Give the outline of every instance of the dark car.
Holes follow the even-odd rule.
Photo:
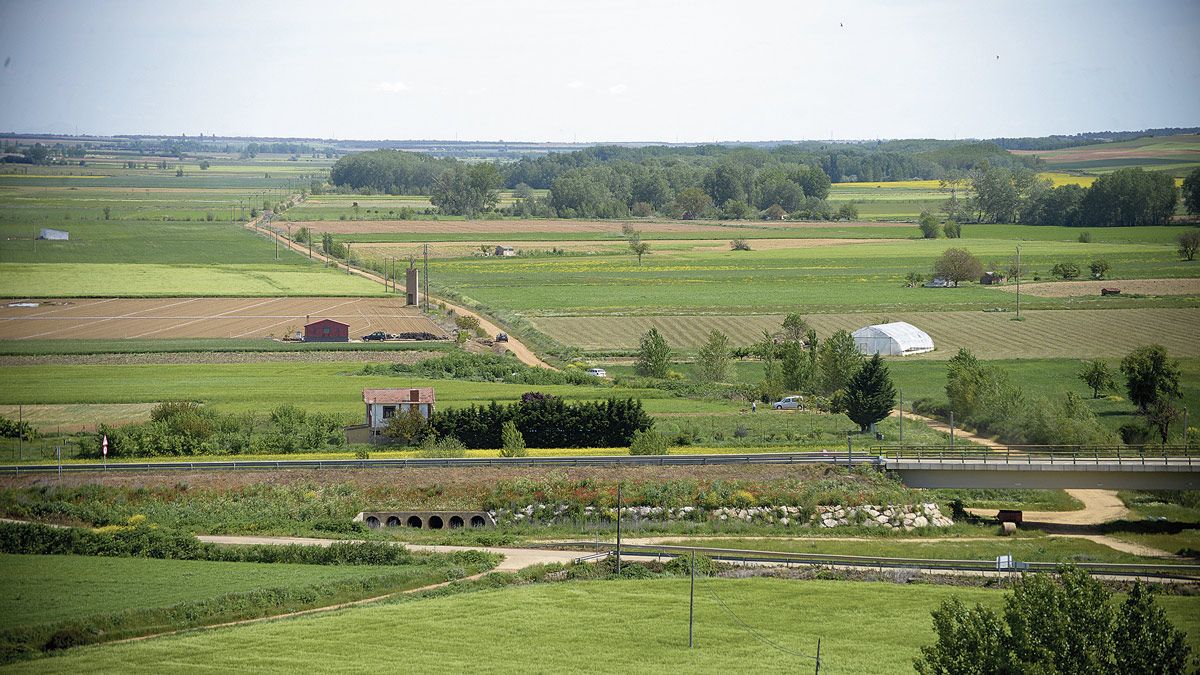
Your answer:
[[[383,341],[389,339],[389,334],[385,332],[381,331],[377,331],[370,334],[362,336],[362,341]]]
[[[495,339],[496,342],[507,342],[509,339],[506,333],[500,332],[502,333],[498,333]]]

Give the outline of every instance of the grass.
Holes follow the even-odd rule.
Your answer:
[[[1124,563],[1159,563],[1168,561],[1131,555],[1088,540],[1050,537],[993,537],[990,541],[964,540],[920,540],[892,541],[885,539],[872,539],[868,541],[830,541],[773,539],[706,538],[701,545],[693,540],[666,542],[684,546],[699,545],[706,547],[821,554],[870,556],[922,559],[992,560],[1001,555],[1012,554],[1015,559],[1026,562],[1078,563],[1083,562]]]
[[[170,637],[146,642],[82,649],[58,657],[17,665],[14,670],[44,673],[108,670],[159,672],[164,664],[201,663],[213,669],[264,672],[293,672],[316,664],[353,663],[356,669],[378,671],[460,672],[478,669],[481,662],[497,673],[528,669],[530,654],[536,654],[537,669],[552,673],[594,669],[596,654],[602,654],[606,671],[793,672],[810,669],[819,636],[825,670],[842,673],[889,673],[909,671],[921,645],[934,641],[929,612],[950,596],[999,608],[1005,595],[997,590],[940,586],[753,579],[700,579],[696,588],[696,650],[687,649],[688,581],[683,579],[600,581],[528,585],[361,608],[331,615]],[[1172,620],[1186,632],[1193,650],[1200,648],[1200,600],[1194,597],[1166,597],[1158,599]],[[802,657],[774,649],[747,631],[747,624],[764,637]],[[392,636],[392,640],[363,643],[366,635]]]
[[[0,629],[8,629],[30,624],[47,623],[144,607],[164,607],[178,603],[271,587],[302,587],[343,579],[358,579],[397,573],[397,568],[374,566],[346,566],[195,561],[46,555],[0,555],[0,576],[4,577],[6,593],[0,595]],[[417,568],[412,581],[419,582],[430,576],[430,570]]]
[[[0,297],[150,297],[229,296],[244,297],[267,296],[383,296],[382,286],[359,277],[316,264],[299,265],[284,263],[197,265],[97,263],[2,263],[0,267]]]

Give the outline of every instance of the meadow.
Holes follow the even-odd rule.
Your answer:
[[[364,579],[395,574],[401,570],[392,567],[226,562],[56,555],[22,555],[0,554],[0,575],[5,579],[5,593],[0,595],[0,630],[32,624],[49,623],[139,608],[165,607],[176,604],[273,587],[303,587],[340,580]],[[434,576],[432,570],[416,566],[411,580],[416,586]]]
[[[59,657],[16,665],[14,670],[44,673],[77,672],[81,669],[156,673],[164,663],[198,663],[217,669],[283,672],[353,663],[357,669],[456,672],[484,668],[501,673],[528,668],[534,654],[538,671],[561,672],[593,669],[602,654],[605,669],[625,671],[715,671],[797,672],[813,668],[817,639],[821,638],[822,670],[838,673],[892,673],[909,671],[921,645],[934,641],[929,612],[946,598],[957,597],[969,605],[1001,606],[1004,594],[999,590],[931,585],[902,585],[873,582],[795,581],[760,578],[738,579],[701,578],[696,583],[695,650],[687,647],[688,581],[684,579],[597,581],[527,585],[371,606],[330,615],[177,636],[136,643],[80,649]],[[1186,633],[1192,650],[1200,648],[1200,614],[1197,597],[1159,597],[1170,619]],[[391,636],[395,639],[363,640],[369,635]]]

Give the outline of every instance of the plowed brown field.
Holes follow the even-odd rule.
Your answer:
[[[110,299],[32,300],[38,307],[0,306],[0,339],[127,339],[284,337],[301,330],[307,320],[330,318],[349,323],[351,340],[377,330],[396,333],[420,331],[444,336],[444,331],[413,307],[407,307],[400,298],[163,298],[159,299]]]
[[[381,233],[395,232],[432,234],[449,233],[505,234],[515,232],[573,233],[584,232],[607,233],[620,236],[623,221],[551,220],[479,220],[473,221],[427,220],[389,221],[321,221],[309,225],[317,231],[339,234]],[[737,230],[713,221],[665,221],[661,222],[631,221],[646,239],[652,239],[655,234],[709,232],[720,238],[737,236]],[[912,228],[912,223],[848,222],[753,221],[753,227],[759,229],[785,229],[811,227],[895,226]],[[307,224],[296,221],[295,225]]]

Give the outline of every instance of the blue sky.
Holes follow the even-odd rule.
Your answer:
[[[0,132],[122,133],[581,141],[688,141],[850,138],[987,137],[1200,124],[1200,1],[1129,2],[768,2],[542,1],[488,2],[75,2],[0,1]]]

